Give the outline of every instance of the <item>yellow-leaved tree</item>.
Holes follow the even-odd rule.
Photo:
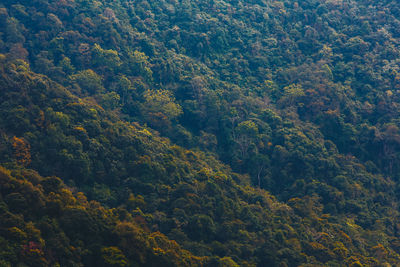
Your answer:
[[[23,138],[19,138],[15,136],[14,136],[12,140],[12,145],[14,152],[14,156],[18,163],[24,166],[25,166],[29,165],[31,161],[30,146]]]

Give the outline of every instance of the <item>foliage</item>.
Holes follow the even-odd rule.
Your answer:
[[[324,1],[320,0],[292,1],[98,1],[86,0],[64,1],[5,1],[0,4],[0,164],[9,168],[0,170],[0,265],[69,266],[238,266],[382,266],[400,263],[399,226],[400,133],[399,108],[399,16],[400,4],[396,1]]]

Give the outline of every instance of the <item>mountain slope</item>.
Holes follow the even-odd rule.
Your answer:
[[[368,1],[281,1],[210,1],[133,2],[117,1],[6,1],[0,5],[0,89],[0,162],[9,169],[19,172],[32,168],[43,176],[58,176],[70,187],[109,208],[119,208],[136,219],[148,240],[159,231],[190,252],[178,252],[201,264],[290,266],[320,264],[337,266],[341,264],[374,266],[399,263],[398,222],[398,152],[399,140],[397,77],[398,62],[394,59],[399,54],[397,29],[399,4],[394,1],[375,3]],[[120,255],[128,259],[126,264],[136,265],[141,255]],[[165,255],[172,265],[180,265],[175,256]],[[150,253],[144,262],[150,266],[156,255]],[[103,240],[97,240],[98,247],[114,247]],[[102,250],[82,244],[84,248],[95,254]],[[16,242],[21,246],[37,241],[23,239]],[[43,253],[46,260],[37,264],[47,265],[52,255]],[[5,262],[15,264],[19,260],[4,258]],[[183,251],[179,246],[172,245],[175,251]],[[76,260],[90,266],[94,263]]]

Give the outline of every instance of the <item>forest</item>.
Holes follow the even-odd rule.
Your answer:
[[[0,5],[0,266],[10,267],[43,266],[77,267],[196,266],[302,267],[321,266],[378,267],[399,266],[400,259],[400,2],[392,0],[159,0],[1,0]]]

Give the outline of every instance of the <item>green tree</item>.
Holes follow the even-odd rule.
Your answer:
[[[143,96],[145,100],[144,107],[145,116],[147,116],[149,120],[160,118],[163,120],[175,120],[183,113],[180,105],[176,103],[172,93],[166,90],[146,90]]]
[[[115,72],[119,69],[118,68],[122,63],[119,56],[117,51],[109,49],[109,50],[102,49],[99,44],[95,44],[92,50],[92,54],[93,62],[94,66],[100,70],[103,74],[110,74],[106,72]]]
[[[77,83],[81,89],[90,94],[95,94],[103,92],[105,90],[102,83],[102,78],[96,73],[93,70],[89,69],[88,70],[84,70],[79,72],[76,74],[70,76],[70,80]]]
[[[145,53],[137,51],[133,51],[135,52],[129,52],[128,54],[128,58],[126,67],[132,74],[133,75],[139,75],[143,77],[146,81],[152,81],[152,76],[153,74],[150,68],[150,65],[148,61],[149,58]]]
[[[239,148],[240,153],[240,157],[241,159],[245,159],[248,153],[249,148],[252,143],[254,142],[257,137],[258,133],[258,128],[256,124],[252,121],[251,120],[247,120],[240,123],[235,127],[233,133],[232,132],[233,138],[233,139],[238,146]]]

